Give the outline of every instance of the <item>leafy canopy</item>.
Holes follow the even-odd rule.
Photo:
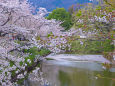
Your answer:
[[[68,12],[63,8],[56,8],[56,9],[52,11],[53,12],[49,14],[47,18],[47,19],[51,20],[49,19],[54,19],[64,22],[60,25],[66,29],[64,30],[66,30],[70,29],[73,24],[72,23],[71,16],[69,12]]]

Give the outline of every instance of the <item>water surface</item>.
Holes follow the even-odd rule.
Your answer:
[[[100,63],[92,62],[86,62],[88,61],[80,62],[64,62],[52,60],[53,61],[48,61],[42,64],[42,68],[41,70],[43,71],[45,80],[47,80],[49,83],[49,85],[43,85],[46,86],[115,86],[115,70],[114,67],[112,71],[108,70],[106,70],[102,69],[102,67]],[[38,83],[32,83],[31,81],[30,86],[38,86]],[[97,75],[101,76],[101,78],[97,78]]]

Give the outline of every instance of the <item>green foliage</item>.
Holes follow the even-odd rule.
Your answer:
[[[71,20],[72,19],[67,19],[60,25],[66,29],[64,30],[69,30],[72,26],[73,24]]]
[[[16,72],[15,74],[16,70],[13,70],[11,73],[12,76],[15,76]]]
[[[14,64],[14,62],[12,61],[10,61],[10,66],[11,68]]]
[[[26,48],[24,51],[26,53],[30,53],[31,55],[30,56],[31,58],[35,56],[35,55],[39,55],[42,56],[46,55],[50,53],[50,50],[43,48],[39,50],[37,47],[34,47],[27,50]]]
[[[64,30],[66,30],[70,29],[73,24],[72,22],[70,13],[68,12],[63,8],[56,8],[56,9],[52,11],[53,12],[49,14],[48,17],[45,17],[50,20],[50,19],[54,19],[64,22],[60,25],[66,29]]]
[[[81,10],[79,10],[76,15],[78,17],[80,17],[82,14]]]
[[[101,10],[101,6],[97,6],[96,9],[97,10]]]
[[[36,40],[40,40],[41,39],[39,35],[38,37],[37,35]]]
[[[26,78],[23,78],[19,80],[16,82],[20,85],[23,84],[23,83],[25,79]]]
[[[24,62],[29,66],[31,66],[34,61],[34,60],[37,54],[38,55],[39,54],[35,47],[32,48],[25,51],[28,51],[25,53],[29,53],[31,54],[27,57],[26,57]],[[20,66],[21,65],[24,63],[20,62]],[[28,61],[29,59],[31,62],[30,64]]]
[[[28,48],[28,53],[37,54],[38,52],[38,51],[37,47],[33,47],[29,49]]]
[[[107,4],[113,7],[115,7],[115,0],[104,0],[106,3]]]
[[[39,51],[40,56],[45,56],[49,54],[50,52],[50,50],[43,48],[45,49],[41,49],[40,53]]]
[[[24,53],[30,53],[30,55],[29,56],[25,58],[25,63],[29,66],[31,66],[34,61],[34,60],[37,55],[44,56],[48,55],[50,52],[50,50],[44,48],[39,50],[37,47],[33,47],[27,50],[27,48],[26,50],[25,48]],[[31,60],[31,63],[28,62],[28,59]],[[20,66],[21,65],[24,63],[20,62]]]
[[[103,52],[103,56],[107,59],[111,61],[112,61],[113,57],[113,56],[112,52]]]
[[[14,40],[15,43],[21,44],[21,41],[17,40]]]
[[[106,39],[104,43],[103,41],[103,48],[104,52],[112,52],[114,49],[114,45],[110,43],[112,43],[112,40],[107,39],[107,41]]]
[[[102,54],[102,52],[112,52],[114,49],[114,45],[111,44],[111,42],[112,40],[99,41],[97,40],[93,41],[95,40],[91,41],[93,40],[78,40],[70,42],[72,43],[71,47],[71,51],[72,53],[81,54]],[[84,44],[80,44],[80,41],[84,42],[82,43]]]
[[[51,32],[46,36],[49,37],[53,35],[53,33]]]
[[[22,60],[19,64],[20,64],[21,67],[23,64]]]

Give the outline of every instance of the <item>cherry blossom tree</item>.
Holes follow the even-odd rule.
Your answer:
[[[66,50],[66,47],[70,47],[69,43],[68,45],[67,37],[71,36],[76,32],[73,30],[71,30],[67,32],[60,31],[65,29],[60,26],[61,22],[60,21],[52,20],[48,20],[43,17],[48,13],[46,9],[44,8],[39,8],[39,13],[38,11],[37,15],[32,15],[32,11],[35,9],[25,0],[0,0],[0,85],[5,86],[12,86],[16,84],[21,80],[24,80],[32,71],[32,73],[36,73],[39,71],[39,67],[36,66],[43,60],[43,56],[44,56],[50,53],[50,52],[57,53],[61,52]],[[50,50],[44,55],[41,53],[45,50]],[[36,78],[36,80],[41,80],[38,78]],[[40,39],[37,38],[41,37],[40,38]]]

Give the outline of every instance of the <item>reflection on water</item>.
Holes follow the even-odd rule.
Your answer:
[[[42,64],[42,70],[44,74],[44,78],[51,84],[49,85],[43,85],[46,86],[115,86],[115,72],[111,72],[108,70],[103,70],[101,65],[97,63],[87,62],[78,62],[74,63],[72,62],[68,62],[68,66],[67,63],[63,62],[51,61],[49,61]],[[31,86],[38,86],[38,84],[31,83],[30,82]],[[99,75],[100,77],[98,78],[95,76]],[[72,66],[73,64],[73,68]],[[80,66],[81,64],[81,68]]]
[[[115,86],[115,84],[112,85],[112,84],[111,80],[105,79],[96,79],[95,76],[96,72],[81,71],[75,71],[72,73],[68,73],[61,71],[59,71],[59,74],[60,86]],[[109,72],[106,74],[111,74]],[[108,75],[107,77],[109,77]]]

